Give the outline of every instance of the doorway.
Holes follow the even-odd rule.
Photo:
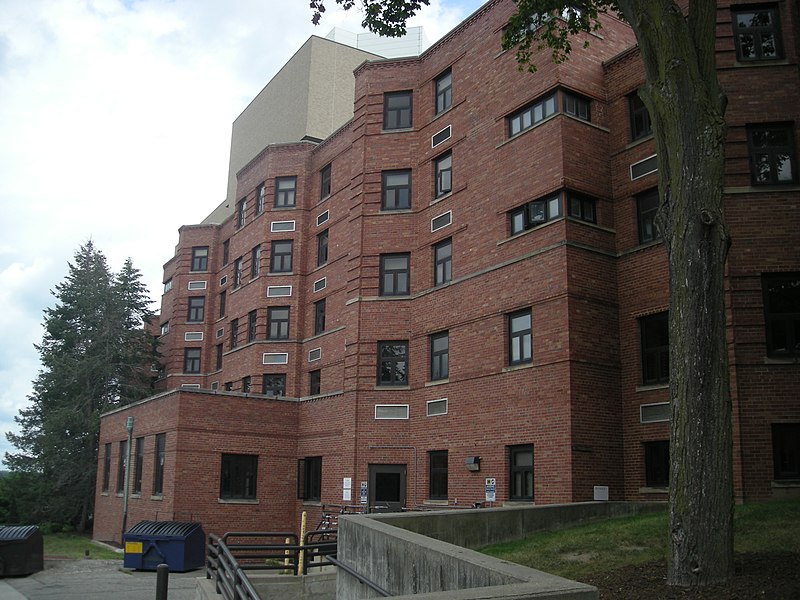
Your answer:
[[[406,480],[407,468],[405,464],[369,464],[369,502],[370,510],[374,512],[400,512],[406,505]]]

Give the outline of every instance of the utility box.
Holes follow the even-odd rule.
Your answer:
[[[43,570],[43,537],[37,526],[32,525],[24,526],[0,526],[0,577],[28,575]]]
[[[139,570],[156,570],[159,564],[167,564],[171,572],[183,572],[203,567],[205,560],[205,535],[200,524],[192,522],[160,521],[141,521],[129,529],[123,536],[124,548],[124,567]]]

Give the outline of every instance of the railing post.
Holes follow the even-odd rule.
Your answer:
[[[157,566],[156,596],[156,600],[168,600],[168,585],[169,569],[168,565],[162,563]]]

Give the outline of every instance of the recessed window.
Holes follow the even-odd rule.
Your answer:
[[[237,204],[237,213],[236,226],[238,230],[243,227],[245,223],[246,217],[246,198],[241,198]]]
[[[383,126],[384,130],[403,129],[412,127],[412,91],[401,91],[403,92],[384,93],[384,121]]]
[[[409,405],[405,404],[393,404],[389,405],[385,404],[383,405],[375,405],[374,410],[374,418],[377,420],[407,420],[409,417]]]
[[[444,285],[452,280],[452,239],[449,238],[438,243],[433,247],[434,263],[434,286]]]
[[[630,121],[631,139],[633,141],[646,137],[652,134],[652,130],[649,112],[636,91],[634,93],[628,96],[628,101]]]
[[[447,414],[448,410],[448,399],[446,398],[439,399],[427,401],[427,416],[438,416]]]
[[[733,32],[738,60],[743,62],[779,59],[783,57],[782,40],[777,7],[773,5],[762,5],[757,7],[735,8],[732,15]]]
[[[317,266],[321,266],[327,263],[328,259],[328,231],[327,229],[317,234],[317,258],[316,262]]]
[[[767,353],[769,357],[791,357],[800,356],[800,273],[793,273],[762,274],[762,284],[764,303],[764,313],[766,329]]]
[[[314,303],[314,335],[322,334],[325,330],[326,299],[322,299]]]
[[[408,362],[408,341],[393,341],[391,342],[378,342],[378,363],[377,384],[380,386],[389,386],[408,385],[408,374],[407,370]]]
[[[561,204],[562,196],[561,192],[556,194],[535,200],[514,209],[508,213],[509,221],[510,235],[515,235],[524,231],[561,217],[562,213]]]
[[[218,303],[219,305],[219,309],[218,318],[224,318],[226,311],[226,295],[227,297],[226,291],[219,292],[219,299]]]
[[[230,454],[221,454],[220,499],[240,499],[251,500],[256,498],[257,491],[258,455]]]
[[[237,289],[241,286],[242,280],[242,264],[243,260],[241,256],[234,261],[233,276],[233,288]]]
[[[184,348],[184,367],[183,372],[186,374],[197,374],[201,372],[201,348]]]
[[[772,429],[774,476],[774,480],[800,480],[800,423],[772,423]]]
[[[261,252],[261,245],[254,247],[251,251],[251,273],[250,275],[251,279],[256,277],[260,274]]]
[[[571,192],[567,192],[567,198],[568,214],[570,217],[592,223],[596,223],[596,199]]]
[[[792,124],[763,124],[747,126],[752,180],[754,185],[786,184],[795,182],[797,177],[795,164],[794,133]]]
[[[436,78],[435,83],[436,100],[435,113],[437,115],[448,109],[452,104],[452,71],[449,69]]]
[[[380,256],[380,296],[393,296],[408,295],[410,292],[410,255],[406,253],[402,254],[386,254]]]
[[[230,239],[223,241],[222,248],[222,266],[228,265],[229,259]]]
[[[449,378],[449,333],[446,331],[429,336],[430,352],[430,380],[435,381]]]
[[[657,239],[659,235],[655,222],[656,215],[659,207],[659,195],[657,187],[640,194],[636,198],[637,220],[639,239],[639,243],[646,243],[651,242]]]
[[[321,394],[321,370],[314,370],[309,373],[309,395],[313,396]]]
[[[167,322],[162,323],[160,327],[160,335],[164,335],[169,332],[169,321],[165,321]]]
[[[252,381],[251,376],[246,376],[242,378],[242,393],[250,393],[251,389]]]
[[[448,451],[428,451],[429,473],[429,491],[428,498],[432,500],[447,500],[448,496]]]
[[[448,140],[452,135],[452,128],[450,124],[444,128],[436,133],[431,137],[431,148],[434,148]]]
[[[273,340],[288,339],[289,335],[289,307],[268,307],[268,339]]]
[[[669,484],[669,440],[658,441],[644,442],[645,483],[647,487],[660,488],[666,488]]]
[[[233,390],[233,382],[225,382],[223,387],[224,391],[229,392]]]
[[[207,289],[207,281],[189,281],[187,287],[188,290],[202,290]]]
[[[328,210],[326,210],[318,215],[316,219],[316,224],[318,227],[320,226],[329,220],[330,215]]]
[[[514,136],[530,128],[552,115],[556,113],[556,94],[553,93],[543,98],[538,100],[514,113],[508,117],[509,136]]]
[[[292,271],[292,252],[293,244],[292,240],[281,240],[271,242],[271,254],[270,271],[273,273],[287,273]]]
[[[447,226],[452,223],[452,211],[447,211],[447,212],[437,216],[431,219],[431,232],[434,232]]]
[[[317,292],[321,291],[325,289],[327,284],[327,279],[328,278],[324,277],[320,279],[313,282],[313,292]]]
[[[286,382],[286,374],[264,374],[262,378],[262,394],[266,396],[275,397],[285,396]]]
[[[260,215],[264,211],[265,199],[265,187],[264,183],[262,183],[256,187],[256,199],[255,214]]]
[[[215,370],[219,370],[222,369],[223,363],[223,344],[215,344]]]
[[[193,247],[192,250],[191,271],[195,272],[200,271],[207,271],[208,267],[208,246],[203,246],[201,247]]]
[[[172,289],[173,283],[172,279],[171,278],[164,282],[163,294],[168,292]]]
[[[166,433],[156,434],[154,449],[154,465],[153,486],[152,495],[159,496],[163,494],[163,484],[165,464]]]
[[[321,497],[322,457],[318,456],[314,457],[307,457],[298,460],[297,473],[297,498],[302,500],[315,501],[319,501]]]
[[[668,313],[664,312],[644,317],[639,319],[641,335],[642,369],[642,381],[644,385],[664,384],[669,382],[669,350]]]
[[[630,174],[631,182],[647,175],[658,171],[658,156],[654,154],[644,159],[636,162],[630,165]]]
[[[257,340],[257,311],[253,310],[248,313],[248,330],[247,337],[248,343]]]
[[[578,96],[568,92],[562,92],[563,106],[564,112],[577,118],[586,121],[591,121],[590,105],[590,101],[584,97]]]
[[[320,200],[324,199],[330,196],[332,188],[332,167],[330,163],[321,169],[320,174]]]
[[[296,227],[296,222],[293,220],[289,220],[287,221],[273,221],[270,225],[270,231],[274,233],[281,232],[291,232],[295,231]]]
[[[523,364],[532,362],[532,321],[530,308],[512,313],[507,316],[508,332],[508,339],[509,365]]]
[[[188,297],[188,307],[187,322],[202,322],[204,319],[204,314],[205,298],[201,296],[202,297]]]
[[[109,484],[111,464],[111,443],[106,443],[104,446],[104,461],[102,481],[102,492],[109,492]]]
[[[184,332],[184,341],[203,341],[204,332],[200,331],[201,332]]]
[[[322,351],[321,348],[317,348],[310,350],[308,354],[308,360],[309,362],[313,362],[321,359],[321,355]]]
[[[236,348],[238,345],[238,325],[239,321],[238,318],[230,320],[230,339],[229,341],[231,350]]]
[[[530,445],[509,446],[509,463],[510,467],[509,480],[509,500],[533,500],[534,493],[533,478],[533,447]]]
[[[288,353],[263,353],[262,362],[265,366],[266,365],[288,364]]]
[[[452,154],[448,152],[434,160],[435,178],[435,198],[439,198],[451,192],[452,190]]]
[[[125,488],[124,483],[125,473],[128,460],[128,451],[127,440],[119,441],[118,471],[117,476],[117,483],[116,490],[117,494],[122,494]]]
[[[656,403],[640,405],[640,423],[667,422],[670,420],[670,404],[668,401],[663,403]]]
[[[382,210],[402,210],[410,208],[411,198],[411,170],[396,170],[382,172]]]
[[[287,286],[267,286],[267,297],[290,297],[292,294],[292,286],[291,285]]]
[[[274,208],[281,208],[294,207],[296,203],[296,177],[292,176],[287,176],[285,177],[277,177],[275,181],[275,187]]]

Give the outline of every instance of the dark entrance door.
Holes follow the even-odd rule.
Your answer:
[[[369,464],[369,503],[370,509],[376,512],[399,512],[405,506],[406,476],[406,464]]]

